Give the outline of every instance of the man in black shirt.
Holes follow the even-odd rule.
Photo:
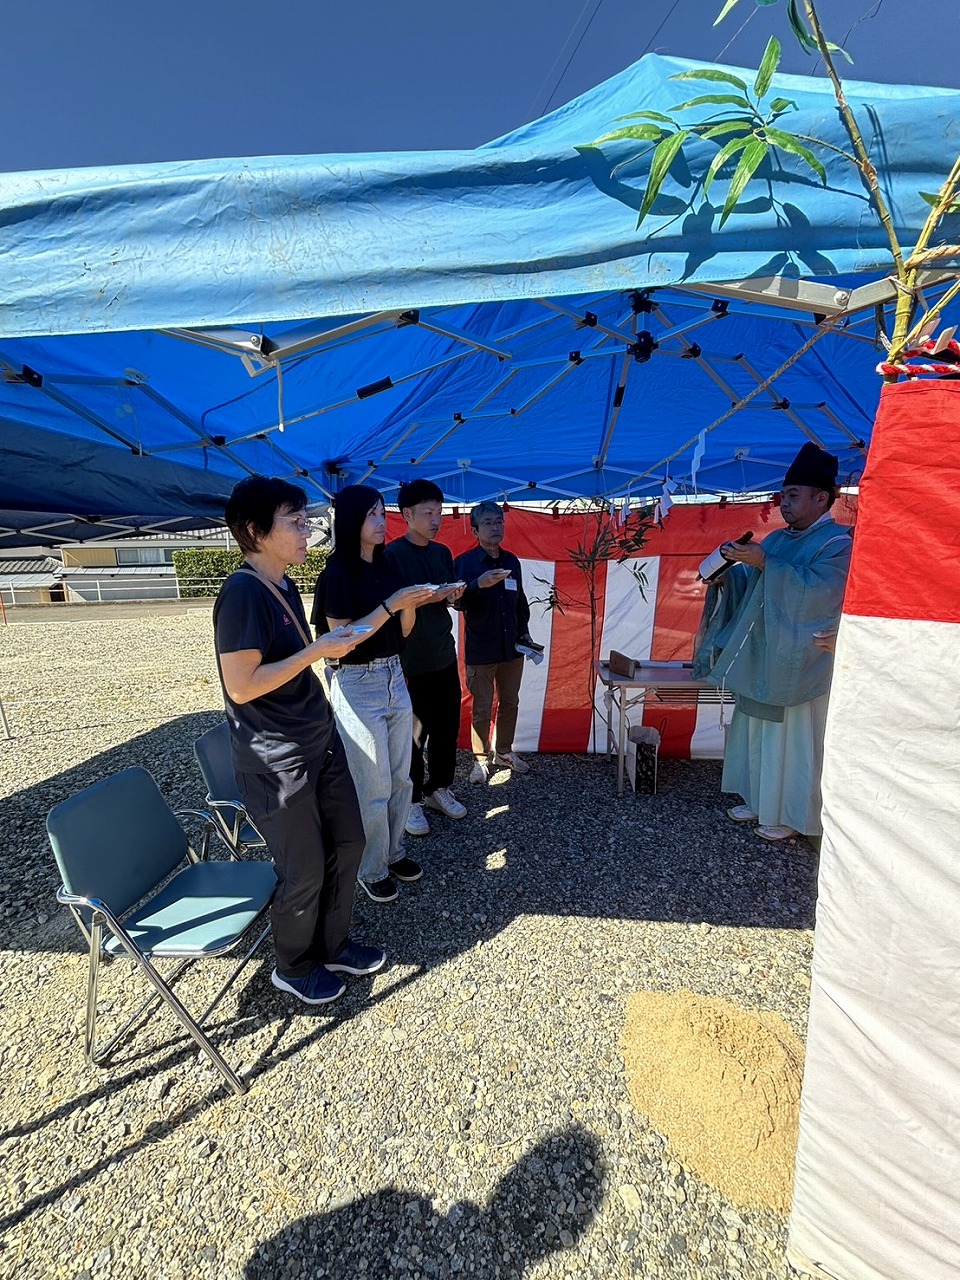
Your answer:
[[[530,609],[523,591],[520,560],[501,546],[504,535],[504,512],[495,502],[486,501],[473,508],[469,519],[479,545],[474,550],[461,554],[455,561],[455,573],[467,584],[457,605],[465,614],[466,683],[473,698],[472,741],[475,763],[469,780],[476,783],[486,783],[490,772],[491,722],[494,696],[498,699],[494,764],[524,774],[530,767],[513,748],[518,713],[520,685],[524,658],[516,650],[517,642],[530,643],[528,632]]]
[[[276,867],[278,886],[271,912],[277,964],[271,979],[275,986],[314,1006],[336,1000],[345,989],[340,973],[373,974],[386,962],[384,951],[352,942],[348,935],[357,869],[364,847],[364,831],[358,801],[331,709],[312,665],[319,661],[346,656],[364,637],[342,627],[310,643],[300,593],[285,571],[289,564],[305,562],[308,531],[305,490],[279,479],[253,475],[238,483],[226,507],[227,524],[247,558],[244,567],[226,580],[214,607],[215,645],[239,789],[248,813],[267,843]]]
[[[454,779],[462,693],[448,605],[459,599],[463,588],[452,588],[418,610],[414,627],[400,656],[415,716],[410,775],[413,785],[412,805],[406,828],[408,835],[419,836],[430,833],[425,807],[457,820],[466,816],[466,809],[450,789]],[[435,541],[441,525],[443,496],[439,487],[427,479],[418,479],[400,486],[397,502],[408,528],[405,536],[387,545],[384,557],[404,585],[427,583],[442,585],[455,581],[453,558],[449,548]]]

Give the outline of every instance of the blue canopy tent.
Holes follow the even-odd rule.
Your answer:
[[[685,92],[668,77],[694,64],[652,55],[556,112],[476,151],[199,162],[0,176],[4,268],[0,282],[0,541],[27,542],[87,536],[216,520],[233,483],[250,470],[297,477],[316,501],[362,477],[393,497],[398,483],[417,474],[436,479],[454,501],[488,496],[556,501],[582,496],[651,494],[670,479],[683,493],[769,492],[804,437],[840,454],[842,479],[858,478],[878,394],[875,308],[892,300],[887,241],[852,165],[828,151],[826,186],[786,158],[720,231],[710,212],[686,212],[695,180],[682,170],[672,175],[641,234],[634,228],[650,156],[615,179],[610,171],[634,143],[578,151],[628,111],[670,109]],[[927,209],[917,191],[938,189],[960,98],[957,91],[850,83],[847,94],[868,126],[897,229],[909,244]],[[798,105],[789,126],[842,148],[846,142],[826,83],[783,76],[776,87]]]

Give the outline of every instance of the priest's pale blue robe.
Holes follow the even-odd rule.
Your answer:
[[[778,529],[762,542],[765,558],[763,571],[734,564],[708,592],[695,661],[695,672],[734,693],[736,703],[725,750],[722,789],[741,795],[762,825],[780,825],[811,835],[820,835],[820,774],[826,707],[834,658],[813,644],[813,632],[837,629],[852,547],[851,529],[837,525],[828,513],[806,530]]]

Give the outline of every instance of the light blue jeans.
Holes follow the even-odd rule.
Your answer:
[[[357,879],[372,884],[388,876],[389,865],[404,857],[404,832],[412,797],[410,766],[414,714],[398,657],[376,659],[367,664],[344,664],[332,674],[331,701],[359,799],[366,841]]]

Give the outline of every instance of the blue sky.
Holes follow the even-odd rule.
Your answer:
[[[0,60],[5,126],[0,137],[0,171],[230,156],[473,147],[544,113],[630,64],[648,50],[754,67],[771,30],[783,38],[786,70],[809,71],[814,63],[795,48],[786,26],[784,3],[756,11],[753,0],[744,0],[718,29],[711,26],[721,0],[443,0],[346,0],[275,0],[271,5],[245,0],[170,0],[150,6],[141,0],[33,0],[8,7],[3,19]],[[820,9],[832,37],[847,43],[858,79],[960,86],[960,5],[950,2],[922,11],[914,0],[821,0]]]

